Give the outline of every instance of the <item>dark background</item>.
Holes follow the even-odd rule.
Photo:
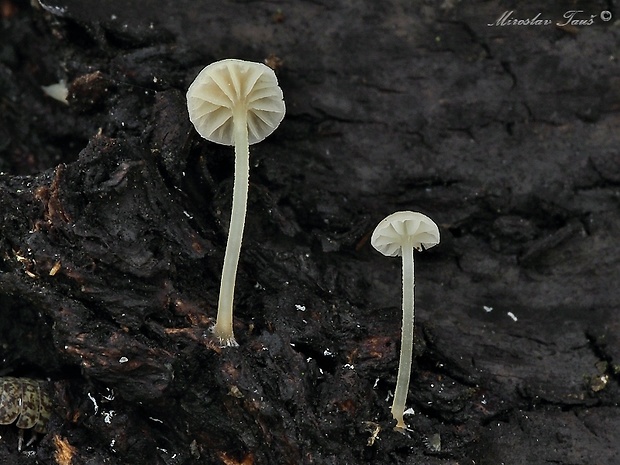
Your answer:
[[[620,135],[620,10],[616,1],[515,2],[294,1],[41,1],[0,0],[0,375],[48,378],[55,407],[47,433],[24,452],[18,454],[16,427],[1,427],[1,464],[431,464],[617,464],[620,460],[620,286]],[[276,68],[288,113],[277,132],[252,148],[248,214],[236,290],[235,331],[240,348],[220,350],[207,332],[214,319],[230,210],[234,158],[232,149],[203,141],[194,131],[186,115],[184,91],[202,67],[223,57],[266,61]],[[369,236],[380,219],[397,210],[419,210],[438,222],[442,244],[416,257],[416,354],[408,400],[408,434],[395,433],[389,411],[397,370],[400,327],[400,260],[385,258],[370,247]],[[69,88],[68,106],[45,95],[40,87],[64,80]],[[552,19],[547,26],[496,25],[507,10],[516,18]],[[558,26],[569,9],[593,24]]]

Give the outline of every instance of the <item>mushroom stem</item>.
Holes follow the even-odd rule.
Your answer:
[[[249,149],[247,121],[247,109],[240,105],[238,110],[234,112],[233,118],[234,124],[235,166],[232,209],[229,232],[223,265],[216,323],[212,330],[223,346],[237,346],[233,331],[233,304],[235,283],[246,215],[249,180]]]
[[[406,429],[406,425],[403,418],[409,385],[413,353],[414,333],[414,259],[413,255],[414,249],[413,245],[410,240],[402,246],[402,276],[403,286],[402,305],[403,319],[402,323],[401,344],[399,367],[397,378],[397,382],[391,411],[393,416],[397,421],[396,429]]]

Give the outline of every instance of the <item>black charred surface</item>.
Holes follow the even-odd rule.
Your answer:
[[[499,2],[292,2],[83,2],[74,0],[0,0],[0,375],[50,378],[56,406],[47,433],[24,453],[17,453],[17,430],[2,426],[1,464],[358,464],[617,464],[620,460],[620,245],[620,84],[618,6],[615,2],[582,2],[577,19],[593,19],[593,25],[555,25],[575,2],[550,7],[532,2],[508,8]],[[252,149],[248,215],[237,281],[235,327],[239,349],[220,349],[211,338],[230,211],[233,171],[233,150],[200,140],[187,119],[184,93],[197,72],[211,61],[230,57],[275,63],[289,112],[278,131]],[[416,257],[416,354],[407,404],[416,412],[406,417],[411,432],[393,432],[389,409],[397,371],[400,327],[400,262],[375,253],[368,235],[384,216],[401,209],[422,210],[440,225],[442,244]],[[514,19],[539,17],[553,22],[545,26],[500,26],[497,19],[512,8]],[[69,105],[45,96],[40,86],[66,81]]]

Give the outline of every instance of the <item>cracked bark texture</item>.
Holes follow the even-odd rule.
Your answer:
[[[540,16],[558,22],[574,2],[545,6],[532,2],[320,2],[100,2],[86,7],[78,0],[1,1],[0,111],[0,375],[50,378],[56,407],[48,431],[26,454],[16,452],[17,430],[2,426],[1,464],[358,464],[617,464],[620,459],[620,288],[620,202],[620,87],[618,2],[583,2],[579,19],[596,15],[592,26],[489,26],[508,10],[518,19]],[[231,202],[233,150],[201,141],[187,120],[184,92],[199,70],[214,60],[232,57],[277,63],[288,114],[275,134],[252,148],[248,216],[237,283],[235,329],[240,348],[220,350],[207,332],[214,319]],[[400,324],[400,263],[373,252],[367,239],[384,216],[402,209],[424,211],[440,225],[442,244],[417,257],[416,342],[407,435],[392,431],[389,407],[397,371]],[[65,79],[69,86],[68,106],[45,96],[40,87]],[[612,21],[601,21],[600,11],[611,11]]]

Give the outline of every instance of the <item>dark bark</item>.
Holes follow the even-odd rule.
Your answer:
[[[40,5],[8,0],[1,3],[0,92],[0,375],[50,378],[55,408],[47,433],[24,453],[17,453],[17,430],[1,426],[0,464],[247,464],[616,464],[620,459],[620,336],[619,287],[620,85],[618,6],[615,2],[586,2],[576,17],[594,24],[557,26],[574,3],[552,7],[534,4],[507,7],[498,2],[423,4],[408,2],[225,2],[138,2],[43,0]],[[232,191],[233,151],[201,140],[187,119],[184,92],[200,68],[223,57],[260,61],[272,57],[284,92],[288,114],[277,132],[252,148],[248,214],[236,290],[235,331],[240,348],[220,349],[207,331],[215,318]],[[375,253],[368,241],[375,224],[393,211],[424,211],[440,225],[442,244],[416,256],[416,348],[408,404],[416,413],[406,416],[411,432],[393,432],[389,408],[397,370],[400,324],[400,262]],[[69,84],[69,106],[49,98],[40,88],[63,79]],[[515,20],[539,16],[553,21],[548,25],[497,25],[507,9]]]

